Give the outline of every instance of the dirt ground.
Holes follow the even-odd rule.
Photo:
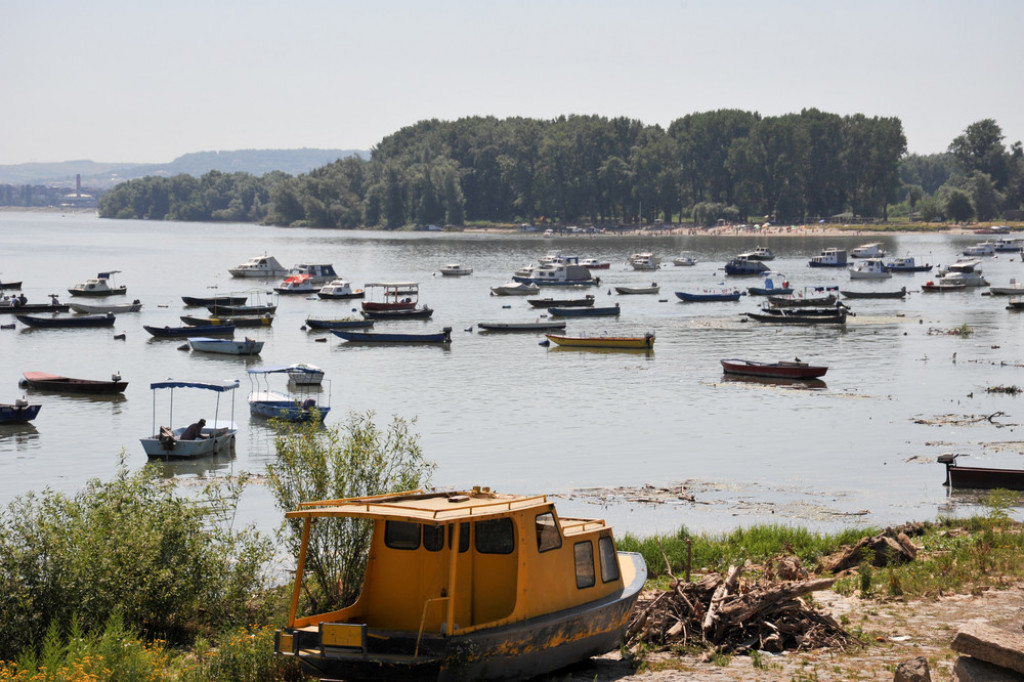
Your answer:
[[[630,664],[622,660],[618,652],[609,653],[551,679],[560,681],[573,680],[640,682],[719,682],[728,680],[789,681],[793,682],[864,680],[892,680],[896,666],[902,661],[919,656],[927,658],[933,681],[952,680],[952,668],[957,656],[949,646],[959,626],[973,620],[982,620],[993,626],[1019,632],[1024,622],[1024,582],[999,590],[989,590],[977,595],[951,595],[929,600],[908,601],[869,599],[843,596],[831,591],[815,592],[813,603],[844,624],[848,631],[864,633],[865,647],[849,652],[821,650],[777,655],[762,654],[760,669],[749,656],[733,656],[723,665],[690,656],[657,653],[648,656],[648,671],[634,674]]]

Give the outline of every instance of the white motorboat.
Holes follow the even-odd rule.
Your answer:
[[[994,250],[998,253],[1020,253],[1022,250],[1022,241],[1020,238],[1012,237],[1004,237],[994,242]]]
[[[298,363],[287,366],[285,369],[288,375],[289,379],[293,384],[306,386],[319,385],[322,383],[325,373],[323,369],[315,365],[304,363]]]
[[[1015,278],[1011,278],[1008,286],[994,286],[990,287],[989,292],[992,295],[1024,296],[1024,284],[1017,282]]]
[[[772,251],[768,247],[758,246],[752,251],[741,254],[738,256],[750,260],[765,261],[774,260],[775,257]]]
[[[350,282],[344,279],[335,279],[320,288],[317,294],[321,299],[337,299],[341,300],[350,299],[364,298],[365,294],[364,289],[353,289]]]
[[[847,253],[844,249],[830,248],[825,248],[818,255],[811,258],[808,264],[811,267],[845,267],[847,264]]]
[[[111,313],[116,314],[134,312],[139,312],[143,306],[137,298],[133,302],[129,303],[107,304],[99,304],[93,305],[89,304],[73,303],[69,304],[70,308],[79,313],[86,314],[100,314]]]
[[[849,255],[853,258],[880,258],[886,255],[881,243],[867,243],[858,246],[851,250]]]
[[[544,285],[577,286],[592,286],[597,284],[597,280],[593,277],[588,268],[578,264],[554,262],[523,267],[514,272],[512,279],[516,282]]]
[[[693,266],[697,264],[697,260],[691,252],[685,251],[673,260],[673,264],[676,266]]]
[[[253,388],[247,398],[252,415],[268,419],[281,419],[292,422],[309,421],[318,416],[321,422],[331,410],[329,392],[327,404],[320,402],[309,392],[320,388],[301,390],[295,393],[286,393],[270,389],[269,377],[276,374],[288,374],[290,378],[298,365],[265,367],[251,368],[248,372]],[[309,386],[312,384],[297,384],[297,386]]]
[[[661,259],[657,256],[650,252],[638,252],[633,254],[628,258],[628,262],[633,269],[639,271],[647,271],[656,270],[660,267]]]
[[[314,284],[312,275],[306,274],[298,274],[288,276],[280,283],[274,287],[274,291],[280,294],[291,295],[313,294],[319,292],[319,287]]]
[[[121,271],[114,270],[112,271],[98,273],[97,277],[87,279],[68,289],[69,293],[73,296],[81,296],[100,297],[114,295],[126,295],[126,285],[113,285],[113,275]]]
[[[611,265],[610,261],[603,261],[596,258],[586,258],[580,261],[580,264],[590,269],[610,269]]]
[[[193,351],[197,351],[229,355],[246,356],[259,355],[265,343],[248,337],[243,340],[238,340],[223,338],[201,337],[188,337],[187,341],[189,346]]]
[[[466,267],[456,263],[448,263],[440,267],[440,271],[443,276],[462,276],[471,275],[474,270],[470,267]]]
[[[996,242],[985,241],[970,246],[964,249],[963,254],[965,256],[971,257],[994,256],[996,252]]]
[[[933,265],[927,264],[921,265],[917,264],[915,258],[911,256],[905,257],[898,257],[887,263],[885,268],[891,272],[903,273],[924,272],[931,271]]]
[[[503,296],[514,296],[518,295],[523,296],[536,294],[540,292],[540,286],[530,283],[512,281],[502,285],[491,288],[492,295]]]
[[[947,266],[938,272],[938,286],[954,286],[974,287],[989,286],[989,282],[983,276],[979,260],[960,260]]]
[[[286,276],[288,271],[275,257],[264,254],[263,256],[254,257],[239,265],[229,269],[230,274],[234,277],[241,278],[250,278],[273,279]]]
[[[234,448],[237,428],[234,422],[234,405],[232,401],[232,420],[223,422],[219,421],[219,409],[220,395],[227,391],[232,391],[240,387],[237,380],[218,383],[168,380],[151,384],[150,388],[154,391],[153,412],[153,436],[139,439],[146,453],[150,458],[193,458],[231,452]],[[217,395],[217,402],[213,422],[203,425],[198,434],[198,438],[183,439],[189,430],[189,426],[174,427],[173,409],[175,404],[173,393],[176,388],[190,388],[214,391]],[[157,404],[155,391],[167,389],[171,391],[168,426],[157,426],[156,415]]]
[[[339,277],[332,264],[320,263],[301,263],[295,265],[289,272],[289,276],[300,275],[309,275],[311,284],[315,285],[322,286]]]
[[[870,279],[875,280],[892,278],[892,274],[889,272],[881,258],[867,258],[860,261],[854,266],[849,271],[851,279]]]

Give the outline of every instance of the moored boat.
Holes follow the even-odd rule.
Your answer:
[[[947,281],[943,282],[941,279],[937,281],[930,280],[920,287],[923,292],[930,293],[959,292],[968,290],[966,283],[959,281]]]
[[[567,347],[596,348],[625,349],[641,350],[653,348],[656,336],[652,333],[647,333],[641,336],[569,336],[546,334],[546,338],[557,345]]]
[[[753,260],[749,259],[744,256],[738,256],[727,262],[724,268],[726,274],[735,276],[750,275],[760,275],[770,270],[769,266],[759,260]]]
[[[731,291],[707,292],[696,293],[680,291],[676,291],[675,294],[679,299],[685,302],[715,302],[722,301],[731,302],[738,301],[744,293],[736,289]]]
[[[78,313],[90,315],[111,313],[115,314],[135,312],[139,312],[142,308],[141,302],[137,299],[130,303],[110,304],[98,304],[92,305],[88,304],[74,303],[69,304],[71,309]]]
[[[851,299],[902,299],[906,297],[907,293],[906,287],[902,287],[900,290],[892,291],[862,291],[840,290],[843,297]]]
[[[247,261],[228,270],[233,277],[240,278],[249,278],[272,279],[283,277],[288,274],[288,269],[283,266],[275,257],[264,254],[264,255],[251,258]]]
[[[1020,296],[1024,295],[1024,284],[1017,282],[1016,278],[1011,278],[1008,286],[990,286],[989,291],[990,295],[1003,296]]]
[[[0,404],[0,425],[5,424],[24,424],[35,419],[41,408],[41,404],[30,404],[26,399],[17,399],[14,403],[8,404]]]
[[[881,258],[886,255],[881,243],[867,243],[858,246],[851,250],[849,255],[853,258]]]
[[[648,286],[639,287],[619,286],[614,287],[617,293],[621,295],[631,295],[654,294],[660,293],[660,286],[653,282]]]
[[[481,322],[476,325],[481,331],[503,332],[532,332],[564,329],[567,323],[563,321],[546,321],[541,320],[530,322]]]
[[[594,278],[587,267],[575,263],[553,262],[527,266],[516,270],[512,277],[514,282],[544,286],[595,286],[599,281]]]
[[[759,322],[781,324],[846,324],[848,312],[844,306],[838,306],[834,308],[807,308],[803,307],[785,308],[762,308],[760,312],[745,312],[746,316]]]
[[[946,266],[938,272],[940,284],[961,283],[967,287],[975,287],[990,286],[988,282],[983,275],[980,261],[973,259],[961,259]]]
[[[369,328],[374,326],[373,320],[352,318],[330,319],[307,318],[305,323],[308,328],[314,330],[348,329],[349,328]]]
[[[677,257],[673,259],[674,266],[682,266],[687,267],[697,265],[697,258],[690,252],[684,251]]]
[[[201,317],[185,315],[179,317],[186,325],[197,326],[229,326],[249,328],[271,326],[275,316],[269,315],[238,316],[232,317]]]
[[[252,356],[260,354],[265,342],[246,337],[243,341],[223,338],[201,337],[188,337],[187,341],[191,350],[210,353],[243,356]]]
[[[47,304],[35,304],[27,302],[27,298],[23,294],[19,296],[4,297],[0,298],[0,314],[17,314],[51,312],[51,313],[64,312],[69,312],[70,309],[69,304],[61,304],[55,297],[51,297],[51,302]]]
[[[883,262],[880,258],[866,258],[861,260],[857,263],[849,270],[850,279],[887,279],[893,277],[887,269]]]
[[[299,263],[289,270],[288,276],[297,276],[308,275],[310,280],[303,280],[310,282],[312,285],[321,286],[339,277],[332,264],[326,263]]]
[[[739,254],[738,257],[750,260],[768,261],[776,259],[770,248],[762,246],[758,246],[752,251]]]
[[[117,318],[112,314],[108,313],[101,315],[87,315],[42,317],[29,315],[15,315],[16,319],[33,328],[77,328],[112,327]]]
[[[471,275],[473,271],[473,268],[464,266],[458,263],[448,263],[441,266],[439,270],[443,276],[451,276],[455,277]]]
[[[765,279],[764,286],[760,287],[747,287],[747,294],[754,296],[778,296],[791,295],[795,290],[790,286],[788,281],[784,281],[781,287],[776,287],[771,277]]]
[[[199,297],[182,296],[181,299],[186,306],[193,307],[224,306],[235,306],[244,305],[249,297],[245,295],[223,295],[225,296]]]
[[[375,320],[394,320],[417,319],[427,319],[431,317],[434,311],[429,307],[426,306],[413,308],[390,310],[363,310],[361,314],[368,319]]]
[[[661,259],[651,252],[638,252],[629,256],[627,261],[634,270],[643,271],[649,271],[656,270],[660,267]]]
[[[98,273],[97,278],[90,278],[67,290],[73,296],[101,297],[113,295],[126,295],[126,285],[112,285],[113,275],[121,271],[115,270],[112,271]]]
[[[319,292],[319,286],[315,285],[313,281],[313,276],[309,274],[294,274],[285,278],[276,286],[272,289],[277,293],[285,295],[307,295]]]
[[[825,248],[818,255],[811,258],[808,264],[811,267],[845,267],[847,264],[847,253],[845,250],[836,248]]]
[[[986,467],[970,467],[958,465],[956,461],[958,454],[942,454],[937,459],[938,463],[944,464],[946,468],[946,480],[944,484],[951,488],[958,488],[991,489],[998,488],[1010,490],[1024,490],[1024,469],[1006,469]]]
[[[234,422],[234,404],[232,400],[232,420],[224,422],[219,421],[219,406],[221,393],[233,391],[239,387],[239,381],[211,382],[169,380],[151,383],[150,388],[154,392],[152,429],[153,435],[139,440],[149,458],[194,458],[230,452],[234,449],[237,427]],[[214,391],[217,397],[213,423],[207,425],[205,419],[187,426],[174,427],[174,389],[194,389]],[[170,390],[168,426],[157,426],[156,413],[157,408],[156,391]]]
[[[580,261],[580,265],[586,266],[588,270],[601,269],[610,269],[611,265],[610,261],[605,261],[594,258],[585,258]]]
[[[492,295],[499,296],[517,296],[534,295],[540,292],[540,287],[536,284],[511,281],[499,286],[491,287]]]
[[[962,253],[965,256],[971,257],[990,256],[994,256],[996,252],[996,243],[989,241],[985,241],[966,247]]]
[[[291,422],[303,422],[315,419],[324,420],[330,411],[329,396],[327,405],[317,401],[317,398],[307,392],[287,393],[271,390],[269,382],[271,375],[286,374],[290,377],[297,366],[269,366],[247,369],[253,389],[247,397],[251,414],[266,419],[281,419]],[[319,374],[321,380],[323,376],[322,369]],[[300,386],[309,384],[296,384]]]
[[[330,330],[333,334],[348,342],[363,343],[398,344],[417,343],[440,344],[451,344],[451,327],[444,327],[442,331],[438,333],[412,334],[357,332],[342,330]]]
[[[418,282],[380,282],[376,283],[368,283],[364,285],[373,300],[364,300],[361,304],[362,310],[367,311],[413,309],[418,305],[419,287]]]
[[[302,524],[302,539],[287,625],[275,635],[275,651],[280,656],[297,658],[307,673],[334,679],[389,679],[448,680],[524,679],[540,676],[619,646],[630,614],[648,572],[641,556],[617,551],[610,527],[603,520],[561,518],[546,496],[508,495],[477,487],[466,491],[432,492],[415,491],[370,497],[304,503],[287,517]],[[372,527],[362,588],[355,604],[329,613],[302,616],[298,611],[312,529],[348,519],[366,520]]]
[[[549,314],[556,317],[575,317],[598,316],[616,316],[620,314],[620,309],[617,303],[615,306],[593,307],[552,307],[547,309]]]
[[[362,289],[353,289],[350,282],[344,279],[334,279],[320,288],[317,293],[319,298],[327,300],[338,300],[359,299],[364,298],[366,292]]]
[[[108,394],[121,393],[127,388],[128,382],[121,381],[120,377],[115,375],[111,380],[94,380],[74,378],[34,371],[23,373],[24,378],[22,382],[25,386],[35,389],[69,393],[102,394]]]
[[[527,299],[527,303],[533,307],[538,308],[561,307],[589,307],[594,305],[595,299],[594,295],[587,295],[583,298],[561,299],[557,299],[548,297],[539,299]]]
[[[296,385],[307,386],[316,386],[322,384],[325,373],[323,369],[315,365],[307,363],[294,363],[284,368],[288,376],[289,381]]]
[[[226,324],[219,324],[217,325],[199,325],[179,327],[169,327],[171,326],[158,327],[154,325],[143,325],[143,328],[154,337],[163,338],[183,338],[203,336],[231,336],[234,334],[235,326]]]
[[[825,375],[828,368],[824,366],[814,366],[797,359],[793,361],[781,361],[768,363],[741,359],[724,359],[720,362],[725,373],[785,379],[816,379]]]
[[[933,266],[929,264],[917,264],[914,257],[904,257],[896,258],[892,261],[886,263],[886,269],[892,272],[897,273],[930,272]]]
[[[838,290],[837,286],[830,286],[828,287],[821,287],[807,288],[799,295],[793,295],[781,296],[769,295],[768,300],[769,304],[774,307],[815,307],[834,306],[838,299],[834,293],[821,293],[828,291]]]
[[[0,290],[21,290],[23,281],[6,281],[0,280]]]

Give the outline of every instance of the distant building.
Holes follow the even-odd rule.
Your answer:
[[[76,188],[74,193],[67,194],[63,197],[60,205],[63,207],[76,208],[97,208],[97,200],[93,195],[81,193],[81,174],[76,174]]]

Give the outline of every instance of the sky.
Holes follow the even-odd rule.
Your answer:
[[[940,153],[972,123],[991,117],[1001,126],[1007,145],[1024,138],[1023,2],[1019,0],[665,0],[358,0],[88,0],[3,0],[0,9],[0,164],[68,161],[166,163],[186,153],[219,150],[318,148],[370,150],[389,134],[425,119],[455,120],[467,116],[551,118],[572,114],[626,117],[664,127],[688,113],[738,108],[771,117],[813,108],[830,113],[901,118],[911,154]]]

